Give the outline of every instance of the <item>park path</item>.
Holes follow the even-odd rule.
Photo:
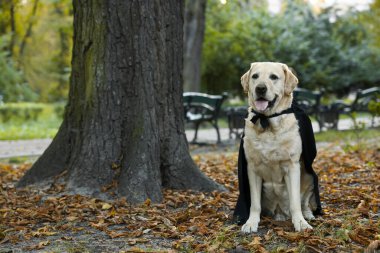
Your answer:
[[[26,156],[37,156],[41,155],[51,142],[51,139],[35,139],[33,140],[28,140],[6,141],[0,141],[0,159],[15,157]],[[200,129],[198,133],[198,137],[197,141],[207,143],[215,143],[217,137],[215,129]],[[220,131],[222,143],[227,144],[234,143],[234,141],[229,139],[229,128],[221,128]],[[353,129],[353,124],[350,119],[341,119],[339,122],[338,129],[342,130]],[[194,135],[194,130],[186,130],[186,134],[189,141],[191,141]],[[360,118],[359,121],[364,122],[367,126],[370,125],[370,118]],[[313,122],[313,128],[315,132],[319,132],[319,128],[316,122]],[[375,122],[375,125],[380,125],[380,120],[378,117]]]

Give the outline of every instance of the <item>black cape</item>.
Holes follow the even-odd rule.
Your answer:
[[[319,193],[318,177],[312,167],[312,164],[316,156],[317,151],[311,122],[309,118],[303,110],[293,103],[292,106],[293,112],[298,122],[300,135],[302,142],[302,154],[301,156],[304,162],[306,172],[311,174],[313,176],[314,186],[314,192],[317,208],[313,212],[314,215],[323,215],[322,211]],[[239,195],[235,210],[233,215],[234,219],[239,225],[244,224],[248,220],[249,216],[251,200],[250,199],[250,193],[248,176],[247,171],[247,163],[243,145],[244,141],[242,137],[240,145],[238,160],[238,173],[239,191]]]

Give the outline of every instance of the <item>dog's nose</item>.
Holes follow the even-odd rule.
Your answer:
[[[267,87],[264,85],[258,85],[255,89],[256,94],[260,96],[261,95],[265,95],[266,91],[267,91]]]

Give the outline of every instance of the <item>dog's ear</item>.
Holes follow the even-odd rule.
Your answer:
[[[298,80],[296,76],[295,75],[286,64],[282,64],[283,69],[285,74],[285,93],[286,95],[290,95],[295,88],[298,83]]]
[[[241,78],[241,84],[245,93],[248,93],[249,89],[249,83],[250,73],[255,63],[251,63],[251,67],[250,68]]]

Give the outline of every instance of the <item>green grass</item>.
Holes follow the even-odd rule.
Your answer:
[[[54,137],[58,130],[60,123],[59,119],[54,121],[40,121],[32,122],[17,124],[11,123],[1,124],[0,129],[0,140],[12,140],[33,139],[37,139],[50,138]]]
[[[373,139],[380,138],[380,129],[378,128],[374,128],[374,129],[352,130],[346,130],[342,131],[332,130],[321,132],[315,133],[315,138],[317,142],[334,142],[338,141],[349,142],[354,141],[352,142],[357,142],[361,140],[368,140]]]
[[[0,140],[15,140],[30,139],[51,138],[55,136],[62,121],[56,114],[54,111],[55,105],[53,104],[38,104],[43,106],[43,111],[39,115],[37,120],[21,121],[23,120],[14,120],[6,122],[0,122]],[[19,106],[30,106],[30,103],[20,103]]]

